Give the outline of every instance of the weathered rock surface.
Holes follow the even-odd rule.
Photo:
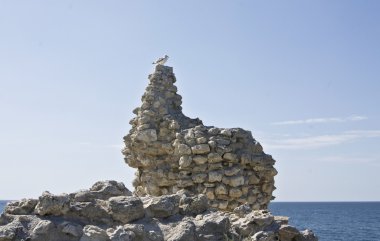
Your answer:
[[[206,196],[202,194],[193,194],[188,191],[182,190],[170,195],[137,197],[132,195],[123,184],[114,181],[96,182],[92,188],[69,194],[54,195],[46,191],[39,199],[25,199],[20,201],[9,203],[0,217],[0,241],[115,241],[149,241],[156,240],[185,241],[266,240],[270,241],[279,240],[285,241],[298,240],[313,241],[318,240],[310,230],[301,232],[289,225],[285,217],[275,217],[265,210],[252,210],[248,204],[240,206],[232,212],[226,212],[211,208],[208,204]]]
[[[251,132],[238,128],[218,128],[211,126],[204,126],[199,119],[190,119],[182,113],[181,96],[177,94],[176,80],[172,67],[157,65],[153,74],[149,75],[150,82],[142,98],[142,105],[134,110],[136,117],[130,121],[132,127],[128,135],[124,136],[125,146],[123,151],[126,163],[130,166],[138,169],[133,184],[136,189],[135,194],[139,196],[149,195],[158,196],[168,194],[174,194],[181,189],[189,190],[194,193],[205,194],[211,206],[218,209],[231,211],[239,205],[248,204],[254,209],[265,209],[272,198],[272,193],[274,189],[274,176],[278,173],[273,166],[275,162],[270,155],[265,154],[261,146],[252,136]]]

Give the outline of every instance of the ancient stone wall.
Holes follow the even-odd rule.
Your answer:
[[[254,209],[266,209],[269,202],[273,198],[272,193],[274,189],[274,177],[277,173],[273,166],[275,162],[270,155],[265,154],[261,146],[252,136],[251,132],[238,128],[217,128],[203,125],[199,119],[191,119],[182,114],[181,101],[181,96],[177,94],[177,89],[174,84],[176,80],[172,67],[157,65],[153,74],[149,76],[150,82],[142,98],[142,106],[134,110],[136,117],[131,120],[132,129],[124,138],[126,146],[123,151],[126,163],[132,167],[137,168],[136,177],[133,184],[137,195],[142,196],[147,194],[155,196],[175,193],[182,188],[195,193],[206,194],[211,206],[224,210],[232,210],[238,206],[247,203]]]

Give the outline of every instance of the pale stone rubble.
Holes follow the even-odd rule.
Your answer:
[[[152,196],[136,197],[121,183],[114,181],[97,182],[91,189],[68,194],[54,195],[46,191],[37,199],[26,199],[8,204],[0,217],[0,241],[122,241],[221,241],[238,240],[265,241],[313,241],[318,240],[310,230],[300,231],[288,224],[288,218],[272,215],[266,210],[254,210],[248,205],[242,205],[229,212],[214,209],[209,206],[207,197],[202,194],[192,195],[189,191],[181,190],[174,194],[159,196]]]
[[[262,147],[252,136],[251,132],[238,128],[220,128],[204,126],[199,119],[190,119],[182,113],[181,96],[177,94],[177,89],[174,84],[176,80],[172,67],[157,65],[153,74],[149,76],[150,82],[142,98],[142,106],[134,110],[136,117],[129,123],[133,126],[128,135],[124,137],[126,147],[123,151],[126,163],[132,167],[137,168],[136,178],[133,184],[136,189],[135,194],[142,197],[147,194],[156,196],[175,193],[181,189],[189,190],[193,193],[205,194],[209,200],[211,206],[223,210],[232,210],[241,204],[248,204],[255,210],[267,208],[268,204],[273,198],[272,193],[274,189],[274,176],[278,173],[273,166],[275,162],[270,155],[265,154]]]

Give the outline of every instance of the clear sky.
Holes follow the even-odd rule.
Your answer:
[[[128,122],[133,117],[132,110],[140,105],[140,99],[148,82],[147,76],[153,69],[151,62],[164,54],[171,56],[167,64],[174,67],[179,92],[183,97],[183,110],[186,115],[202,119],[205,124],[221,127],[240,127],[251,130],[254,136],[277,161],[276,191],[277,201],[335,201],[380,200],[380,0],[355,1],[344,0],[306,1],[229,1],[225,0],[203,1],[101,1],[93,0],[33,1],[3,0],[0,4],[0,199],[18,199],[24,197],[38,197],[45,189],[55,193],[70,192],[89,187],[98,180],[112,179],[124,182],[130,189],[134,171],[126,165],[120,152],[123,137],[130,129]]]

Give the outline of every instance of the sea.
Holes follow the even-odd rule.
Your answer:
[[[311,228],[318,237],[320,241],[380,241],[380,202],[272,202],[269,208],[272,214],[280,216],[286,216],[290,217],[289,221],[290,225],[294,226],[302,230]],[[0,213],[2,212],[7,201],[0,201]]]
[[[318,236],[320,241],[380,241],[380,202],[272,202],[269,207],[272,214],[290,217],[289,224],[303,230],[308,228],[313,230],[316,235]]]

